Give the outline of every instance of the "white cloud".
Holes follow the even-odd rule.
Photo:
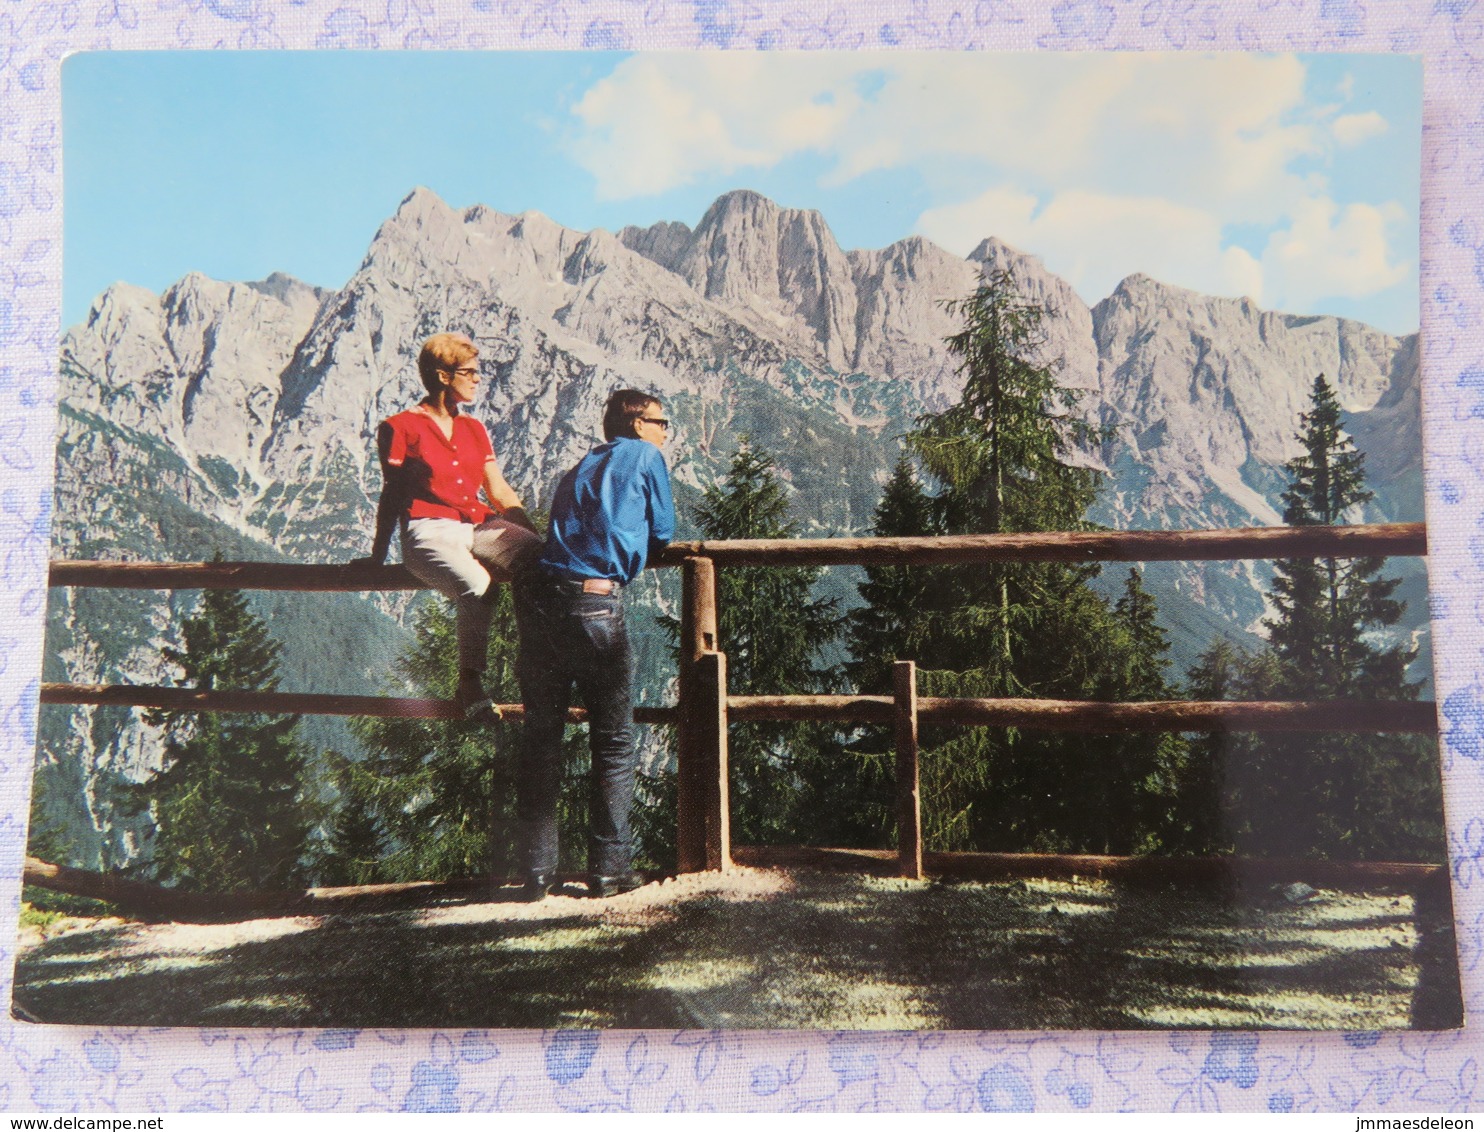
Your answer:
[[[1140,271],[1168,283],[1208,293],[1249,296],[1263,302],[1264,284],[1262,267],[1245,249],[1223,246],[1221,220],[1211,212],[1156,198],[1124,198],[1073,191],[1056,195],[1041,205],[1034,196],[1002,187],[985,193],[973,200],[924,212],[917,230],[950,250],[966,255],[988,233],[1042,258],[1048,269],[1068,280],[1090,304],[1108,295],[1124,277]]]
[[[917,230],[961,255],[992,234],[1040,257],[1092,302],[1108,294],[1122,277],[1141,271],[1170,284],[1215,294],[1247,295],[1271,308],[1306,310],[1321,298],[1364,298],[1415,276],[1415,252],[1396,252],[1415,237],[1415,223],[1395,204],[1337,204],[1324,157],[1390,132],[1391,124],[1375,111],[1348,113],[1308,100],[1306,65],[1297,57],[1242,54],[991,54],[966,53],[634,55],[589,89],[574,108],[576,124],[568,152],[596,177],[599,196],[611,199],[656,194],[708,177],[768,169],[807,153],[824,169],[822,184],[835,187],[877,170],[911,174],[933,205],[920,214]],[[1237,225],[1248,243],[1268,239],[1260,257],[1223,239]]]
[[[1329,198],[1313,198],[1296,207],[1290,224],[1270,237],[1262,258],[1264,274],[1270,280],[1277,302],[1286,309],[1310,309],[1322,298],[1366,298],[1408,279],[1415,264],[1392,254],[1392,236],[1402,240],[1411,229],[1406,210],[1394,203],[1381,205],[1351,204],[1342,208]]]
[[[1287,167],[1295,156],[1316,151],[1321,139],[1314,125],[1304,120],[1304,66],[1295,57],[1239,55],[989,55],[978,53],[792,55],[724,54],[633,56],[588,90],[573,108],[579,126],[569,152],[598,179],[599,193],[608,198],[657,193],[703,176],[767,167],[804,152],[819,153],[834,164],[826,180],[838,184],[874,170],[913,167],[939,159],[992,168],[998,176],[1052,191],[1074,187],[1123,195],[1157,196],[1219,211],[1230,221],[1273,220],[1309,189]]]
[[[723,55],[641,55],[626,59],[609,77],[590,87],[572,108],[581,128],[568,146],[573,159],[596,176],[598,197],[610,199],[656,194],[687,184],[702,175],[734,173],[749,168],[767,168],[790,155],[826,146],[858,108],[858,96],[840,74],[852,68],[811,63],[795,57],[771,57],[741,52]]]
[[[1058,194],[1041,203],[1034,195],[1002,186],[963,203],[926,210],[916,226],[922,234],[959,254],[966,254],[988,234],[1041,257],[1049,269],[1065,278],[1091,304],[1106,296],[1126,276],[1140,271],[1169,284],[1211,294],[1248,296],[1265,306],[1300,311],[1315,309],[1325,300],[1366,298],[1406,281],[1415,265],[1392,250],[1410,231],[1406,211],[1398,205],[1337,204],[1327,197],[1306,198],[1294,208],[1291,221],[1270,235],[1260,260],[1243,248],[1223,241],[1223,219],[1213,212],[1156,198],[1116,197],[1074,191]]]
[[[1344,115],[1335,118],[1331,126],[1336,141],[1342,146],[1351,147],[1388,132],[1389,124],[1382,115],[1374,111]]]

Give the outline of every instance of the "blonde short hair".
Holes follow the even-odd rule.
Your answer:
[[[465,363],[478,357],[479,350],[465,334],[452,332],[444,332],[430,337],[422,345],[417,362],[420,378],[430,394],[437,394],[441,387],[439,373],[453,370]]]

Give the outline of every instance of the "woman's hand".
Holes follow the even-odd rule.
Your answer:
[[[521,499],[501,474],[496,460],[492,455],[484,465],[483,487],[487,497],[500,516],[539,535],[524,509]]]

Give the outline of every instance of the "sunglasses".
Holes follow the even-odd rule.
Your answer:
[[[641,417],[639,419],[645,422],[659,426],[668,430],[670,423],[669,419],[665,418],[657,418]]]

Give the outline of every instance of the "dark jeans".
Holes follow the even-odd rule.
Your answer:
[[[558,860],[557,808],[564,728],[574,684],[588,712],[591,759],[589,807],[588,871],[614,877],[631,869],[630,821],[637,761],[633,715],[634,657],[629,643],[621,589],[610,595],[583,593],[582,584],[534,571],[518,579],[513,590],[521,649],[517,670],[526,714],[516,797],[526,874],[554,874]]]

